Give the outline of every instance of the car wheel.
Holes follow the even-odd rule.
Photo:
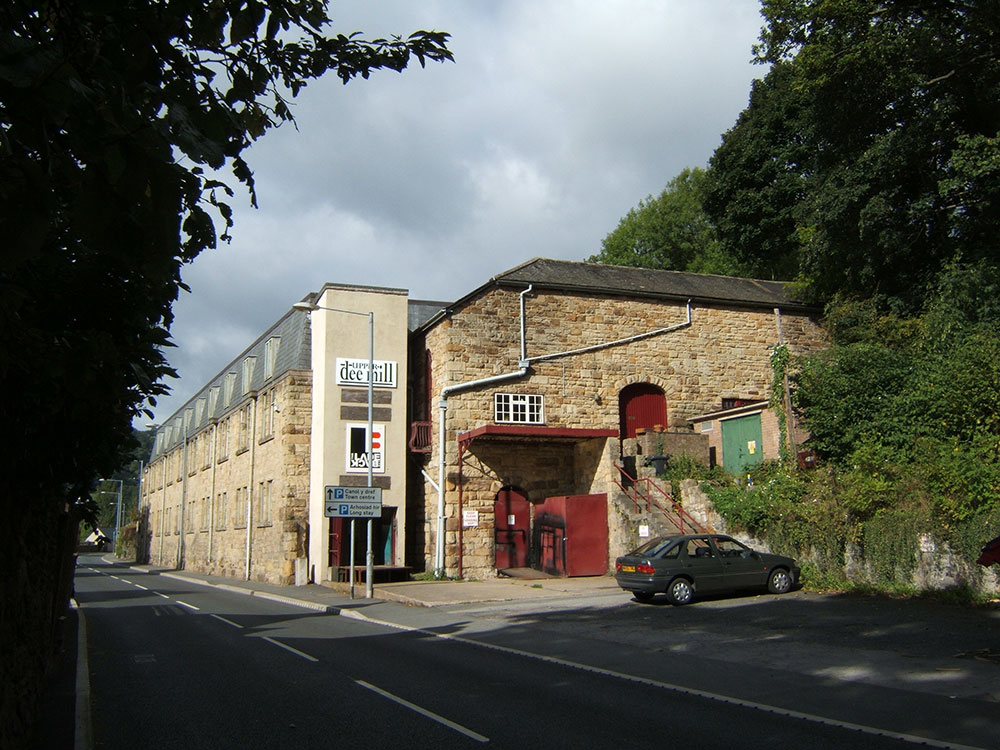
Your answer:
[[[682,578],[678,578],[671,583],[667,590],[668,600],[674,605],[680,606],[690,603],[693,598],[693,590],[689,580]]]
[[[783,568],[776,568],[770,572],[767,583],[770,593],[779,594],[787,593],[792,588],[792,582],[790,577],[788,571]]]
[[[634,597],[637,601],[645,603],[651,602],[654,598],[654,594],[650,592],[633,592]]]

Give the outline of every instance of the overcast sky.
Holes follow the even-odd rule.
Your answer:
[[[602,240],[641,199],[657,194],[686,166],[703,166],[747,102],[751,81],[766,71],[748,62],[761,25],[758,0],[332,0],[334,32],[362,31],[367,38],[430,29],[450,32],[455,62],[412,67],[400,74],[385,70],[343,86],[335,75],[312,83],[293,101],[298,130],[288,125],[268,134],[246,154],[256,179],[260,209],[252,210],[244,193],[236,193],[234,241],[204,254],[184,270],[183,279],[192,289],[177,302],[168,359],[180,376],[154,410],[156,423],[166,419],[305,294],[331,282],[406,288],[411,298],[453,301],[499,274],[536,256],[581,261],[600,250]]]

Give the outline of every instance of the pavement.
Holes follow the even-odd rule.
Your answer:
[[[522,606],[545,610],[577,607],[584,603],[591,606],[603,600],[608,607],[620,604],[629,599],[611,576],[569,578],[547,577],[502,577],[486,580],[422,580],[372,585],[372,598],[366,598],[365,585],[354,586],[353,597],[348,583],[309,584],[302,586],[285,586],[198,573],[132,564],[130,570],[170,577],[235,593],[260,597],[300,607],[403,627],[417,628],[447,625],[454,619],[466,621],[469,608],[492,605],[518,608]]]

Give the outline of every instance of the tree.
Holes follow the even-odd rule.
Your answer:
[[[865,0],[763,0],[764,27],[756,59],[773,67],[756,87],[748,107],[713,158],[706,209],[718,227],[724,246],[750,255],[763,266],[797,257],[798,270],[817,300],[839,295],[864,297],[879,295],[903,312],[917,312],[936,275],[951,261],[998,261],[993,229],[1000,218],[1000,81],[1000,20],[994,3],[982,0],[919,0],[884,4]]]
[[[649,196],[622,218],[618,226],[602,242],[602,252],[587,259],[591,262],[668,270],[694,271],[708,273],[727,273],[734,270],[732,263],[720,254],[715,232],[702,207],[705,177],[705,170],[696,167],[686,169],[672,179],[658,197]]]
[[[358,34],[327,34],[330,19],[324,0],[11,0],[0,5],[0,232],[5,250],[0,278],[0,389],[4,394],[1,418],[9,436],[1,454],[7,536],[0,558],[5,590],[0,593],[0,637],[5,649],[0,726],[14,728],[0,739],[5,748],[23,741],[23,719],[32,704],[31,689],[12,698],[6,687],[40,684],[25,677],[46,653],[51,630],[45,622],[19,622],[28,612],[56,618],[67,591],[39,583],[64,574],[69,548],[62,545],[65,508],[83,505],[95,477],[112,475],[132,443],[131,421],[145,402],[165,392],[164,377],[172,372],[163,356],[183,265],[230,236],[232,188],[213,176],[228,168],[255,201],[253,174],[241,155],[253,141],[292,117],[288,103],[311,80],[333,70],[344,83],[379,69],[404,70],[413,57],[419,62],[451,60],[446,33],[418,31],[405,38],[363,40]]]
[[[805,193],[811,151],[802,135],[809,125],[804,121],[800,92],[789,83],[795,73],[788,62],[777,63],[766,77],[753,83],[748,106],[712,156],[704,188],[704,210],[715,226],[721,251],[732,257],[751,277],[788,280],[795,278],[799,270],[801,247],[799,214]]]

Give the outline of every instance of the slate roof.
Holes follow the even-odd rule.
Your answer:
[[[542,287],[609,294],[666,297],[705,302],[746,303],[771,307],[806,306],[796,301],[787,293],[786,282],[760,280],[723,276],[536,258],[494,277],[492,281],[500,285],[513,284],[519,285],[534,284]]]
[[[247,391],[257,391],[278,380],[284,374],[292,369],[311,370],[311,341],[308,312],[290,310],[236,357],[158,428],[151,456],[151,461],[182,443],[186,427],[187,436],[192,436],[243,402]],[[265,379],[265,349],[267,341],[275,337],[280,338],[273,374]],[[249,384],[244,384],[243,361],[253,356],[255,360]],[[227,403],[225,399],[227,376],[234,373],[231,400]],[[214,398],[209,397],[213,388],[218,389]]]
[[[773,308],[819,314],[821,309],[794,299],[788,291],[787,282],[750,279],[743,278],[539,258],[535,258],[493,277],[488,282],[450,305],[423,325],[423,329],[431,328],[444,316],[461,308],[469,301],[494,287],[526,288],[532,284],[537,289],[561,290],[575,293],[678,300],[692,303]]]

